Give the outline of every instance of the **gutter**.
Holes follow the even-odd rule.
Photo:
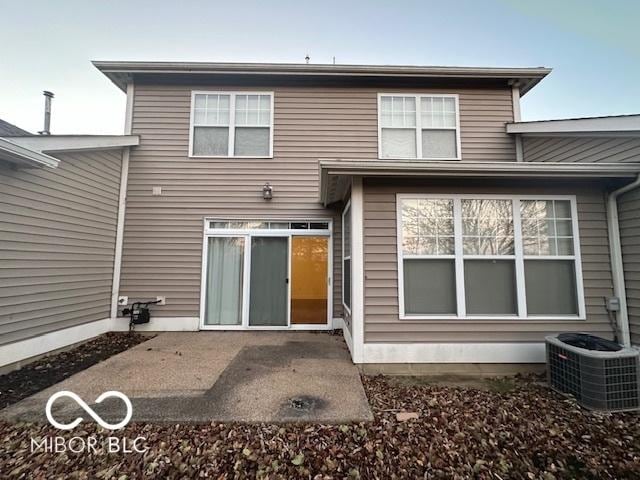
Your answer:
[[[59,160],[42,152],[33,150],[27,147],[23,146],[12,140],[0,137],[0,160],[4,160],[19,166],[34,167],[44,167],[55,168],[59,165]]]
[[[616,316],[618,327],[620,331],[623,347],[631,347],[628,316],[624,270],[621,245],[617,200],[619,196],[640,186],[640,173],[633,182],[609,193],[607,197],[607,221],[608,227],[610,255],[614,296],[618,298],[620,307]]]

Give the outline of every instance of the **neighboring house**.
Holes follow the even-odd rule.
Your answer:
[[[0,366],[12,363],[62,347],[111,330],[110,312],[122,158],[123,150],[137,143],[137,138],[118,136],[36,136],[23,131],[25,136],[0,137]]]
[[[134,62],[94,62],[127,95],[126,134],[121,139],[139,138],[139,144],[123,145],[119,214],[112,209],[114,260],[109,316],[112,329],[126,328],[126,319],[118,318],[118,305],[163,297],[165,303],[152,308],[152,318],[145,330],[324,330],[342,328],[354,361],[368,369],[400,372],[450,368],[467,369],[469,364],[511,364],[511,369],[544,361],[544,335],[565,331],[584,331],[630,343],[640,341],[640,275],[635,258],[640,240],[639,193],[620,193],[620,223],[614,191],[633,183],[640,172],[640,116],[537,122],[520,122],[520,98],[548,74],[548,69]],[[106,313],[103,291],[85,304]]]

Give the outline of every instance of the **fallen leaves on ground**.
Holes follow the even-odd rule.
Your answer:
[[[19,369],[0,376],[0,409],[17,402],[65,379],[72,375],[112,356],[128,349],[150,338],[136,333],[109,332],[71,349],[47,356],[30,363]]]
[[[83,424],[72,432],[62,433],[46,425],[0,423],[0,473],[9,478],[90,478],[123,480],[138,478],[173,478],[356,479],[436,478],[449,479],[530,479],[601,478],[624,479],[640,478],[640,416],[629,413],[605,414],[590,412],[532,380],[516,380],[508,391],[423,384],[409,384],[383,377],[364,377],[363,382],[375,416],[374,422],[337,425],[305,424],[239,424],[167,425],[133,424],[111,435],[132,439],[141,436],[146,438],[147,453],[107,453],[100,447],[96,453],[31,453],[30,438],[61,435],[66,438],[96,436],[99,444],[110,434],[91,423]],[[396,417],[397,412],[416,412],[420,417],[400,422]]]

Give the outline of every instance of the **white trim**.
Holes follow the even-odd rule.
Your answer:
[[[518,201],[514,198],[512,202],[513,216],[514,240],[515,263],[516,283],[517,305],[519,317],[523,318],[527,318],[526,290],[525,285],[524,255],[522,238],[521,221],[521,214]]]
[[[361,177],[357,177],[352,180],[351,198],[352,246],[351,264],[352,276],[351,320],[353,345],[352,356],[355,363],[361,363],[363,358],[364,334],[364,322],[365,316],[364,307],[364,220],[363,216],[364,208],[364,199],[363,182]]]
[[[520,94],[520,90],[517,85],[513,85],[511,90],[512,96],[512,102],[513,116],[514,122],[521,122]]]
[[[120,183],[116,233],[114,255],[110,317],[114,319],[117,317],[118,300],[120,287],[120,281],[122,261],[124,226],[126,210],[126,198],[128,182],[128,175],[130,155],[130,148],[125,148],[122,153],[122,159]],[[135,92],[133,83],[128,83],[127,88],[126,115],[125,122],[125,134],[131,133],[134,95]]]
[[[636,180],[608,194],[606,203],[607,209],[607,222],[609,241],[610,262],[612,271],[613,293],[619,300],[620,307],[616,315],[617,326],[620,331],[621,343],[626,347],[631,347],[631,339],[629,327],[627,298],[625,281],[620,232],[620,225],[617,200],[619,196],[640,186],[640,174]]]
[[[48,333],[5,345],[0,346],[0,367],[31,358],[40,355],[80,342],[90,339],[107,332],[112,331],[112,327],[113,323],[111,318],[106,318],[101,320],[90,322],[80,325],[59,330]]]
[[[576,195],[568,195],[456,194],[413,194],[397,193],[396,198],[396,217],[398,288],[399,320],[440,320],[445,319],[468,320],[507,320],[538,321],[543,320],[582,321],[586,319],[586,313],[581,258]],[[402,230],[402,201],[406,199],[424,199],[426,198],[452,200],[454,209],[454,236],[457,313],[453,315],[449,314],[406,314],[404,302],[404,262]],[[488,258],[497,258],[515,260],[518,314],[504,315],[496,314],[488,315],[467,314],[465,310],[466,300],[464,293],[464,260],[469,258],[477,259]],[[512,200],[514,232],[515,255],[496,256],[492,255],[464,255],[462,245],[461,202],[462,199],[483,199]],[[521,223],[519,202],[525,200],[568,200],[571,206],[574,255],[544,256],[524,255],[522,250]],[[524,259],[529,260],[573,260],[575,269],[578,310],[577,315],[528,315],[526,308],[526,293],[524,277]],[[451,258],[450,254],[433,258]],[[417,256],[417,258],[431,257],[433,256]]]
[[[149,323],[137,325],[134,326],[134,330],[142,332],[197,331],[199,330],[200,317],[165,317],[151,316]],[[129,331],[129,324],[128,317],[121,317],[115,319],[112,325],[112,331]]]
[[[284,218],[280,219],[272,218],[265,219],[229,217],[204,217],[203,222],[203,235],[200,292],[200,314],[199,329],[221,331],[228,330],[333,330],[333,293],[332,280],[334,264],[333,249],[333,218]],[[251,265],[251,242],[254,237],[273,237],[286,238],[288,242],[287,260],[288,264],[287,311],[287,325],[281,326],[249,326],[250,277]],[[206,287],[206,274],[208,251],[208,240],[212,237],[244,237],[244,252],[242,318],[240,325],[205,325]],[[293,236],[327,237],[327,276],[326,280],[327,296],[327,318],[325,324],[291,324],[291,290],[292,286],[291,275],[291,244]],[[293,222],[297,220],[302,222],[321,223],[327,223],[328,228],[320,230],[276,229],[242,229],[208,228],[211,221],[250,221]]]
[[[365,343],[364,348],[364,358],[359,363],[502,363],[545,363],[545,345],[542,341],[535,343]]]
[[[640,115],[635,115],[629,115],[602,117],[592,117],[569,119],[545,120],[540,121],[520,122],[517,120],[513,123],[507,123],[505,132],[514,134],[559,133],[598,133],[607,132],[611,133],[622,132],[640,132]]]
[[[341,215],[342,225],[341,238],[342,248],[341,255],[342,259],[341,264],[342,279],[341,286],[341,302],[343,307],[350,316],[351,314],[351,310],[350,306],[347,306],[344,300],[345,285],[344,278],[345,274],[344,265],[345,260],[349,259],[350,263],[351,276],[350,281],[351,288],[350,301],[352,304],[353,300],[352,275],[353,269],[351,262],[351,255],[345,257],[345,217],[348,210],[351,215],[351,200],[349,199],[346,204]],[[352,225],[353,223],[350,217],[351,222],[350,229],[351,241],[351,245],[350,249],[352,249],[353,241]]]
[[[133,117],[133,112],[135,91],[135,87],[133,82],[127,84],[126,101],[125,116],[124,131],[124,135],[132,135]]]
[[[524,160],[524,150],[523,143],[521,135],[517,134],[516,134],[514,139],[515,145],[516,161],[519,162],[523,162]]]
[[[190,104],[189,131],[188,154],[189,158],[240,158],[261,159],[273,158],[274,128],[274,107],[275,103],[274,99],[275,95],[274,91],[242,91],[192,90]],[[199,125],[194,125],[195,107],[195,95],[229,95],[230,99],[229,106],[229,123],[226,127],[229,129],[228,146],[228,155],[193,155],[193,135],[194,127]],[[269,153],[265,156],[239,156],[234,154],[235,142],[235,131],[237,127],[251,127],[251,125],[236,126],[235,121],[235,107],[237,95],[270,95],[270,114],[269,137]],[[255,125],[255,127],[266,128],[266,125]],[[224,128],[224,125],[219,126]]]
[[[463,230],[461,202],[453,200],[454,229],[454,254],[455,270],[456,300],[457,316],[465,318],[466,316],[465,285],[464,280],[464,265],[463,242],[462,234]],[[402,261],[402,265],[398,268],[399,275],[403,272],[404,264]],[[400,251],[401,261],[403,260],[402,243],[400,243]],[[401,206],[401,201],[396,202]],[[398,218],[401,218],[401,210]],[[403,296],[403,305],[404,303],[404,294]],[[404,312],[404,304],[403,309]]]
[[[126,134],[124,135],[36,135],[21,137],[10,137],[10,141],[15,144],[38,152],[53,153],[87,151],[117,149],[125,147],[138,146],[141,138],[137,135]]]
[[[342,200],[344,178],[360,176],[366,177],[403,178],[443,177],[448,178],[480,178],[569,179],[573,180],[587,178],[624,178],[635,179],[640,171],[640,164],[630,162],[626,163],[542,162],[485,162],[401,160],[386,161],[382,160],[330,159],[323,158],[319,160],[320,180],[320,201],[324,206]]]
[[[354,358],[353,341],[351,334],[349,330],[343,322],[342,328],[343,336],[343,337],[348,348],[352,359],[355,362]]]
[[[58,159],[18,144],[14,139],[16,137],[11,137],[12,141],[7,138],[0,138],[0,159],[20,166],[33,167],[43,167],[56,168],[59,163]]]
[[[521,122],[520,93],[519,86],[513,84],[511,92],[512,94],[512,99],[513,121],[516,122]],[[515,149],[516,161],[520,162],[524,161],[524,157],[523,144],[522,140],[521,135],[515,135],[514,141],[515,145]]]
[[[378,156],[379,160],[426,160],[443,161],[462,160],[461,150],[460,117],[459,100],[459,94],[401,93],[403,92],[387,93],[378,92],[377,97]],[[393,97],[410,97],[415,98],[416,106],[416,123],[415,127],[383,127],[386,128],[402,128],[414,130],[416,134],[416,158],[392,157],[382,157],[382,139],[381,110],[381,99],[388,96]],[[429,127],[428,130],[455,130],[456,134],[456,157],[446,158],[438,157],[436,158],[422,157],[422,136],[421,115],[421,98],[453,98],[455,107],[455,116],[456,124],[455,128],[451,127]]]
[[[331,324],[331,326],[333,330],[344,329],[345,327],[345,323],[343,318],[341,317],[332,317]]]

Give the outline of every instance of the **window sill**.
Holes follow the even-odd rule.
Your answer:
[[[378,157],[377,160],[384,161],[398,161],[417,162],[430,161],[428,162],[449,161],[459,161],[463,160],[459,157],[445,158],[418,158],[412,157],[408,158],[396,157]]]
[[[201,159],[258,159],[273,159],[273,156],[219,156],[197,155],[189,155],[188,158]]]
[[[487,315],[480,315],[460,317],[453,315],[444,315],[400,315],[399,319],[403,321],[432,321],[457,320],[465,322],[485,322],[489,323],[509,321],[526,322],[530,323],[554,321],[568,321],[572,322],[585,321],[586,317],[581,317],[577,315],[553,316],[530,316],[526,317],[498,315],[491,316]]]

